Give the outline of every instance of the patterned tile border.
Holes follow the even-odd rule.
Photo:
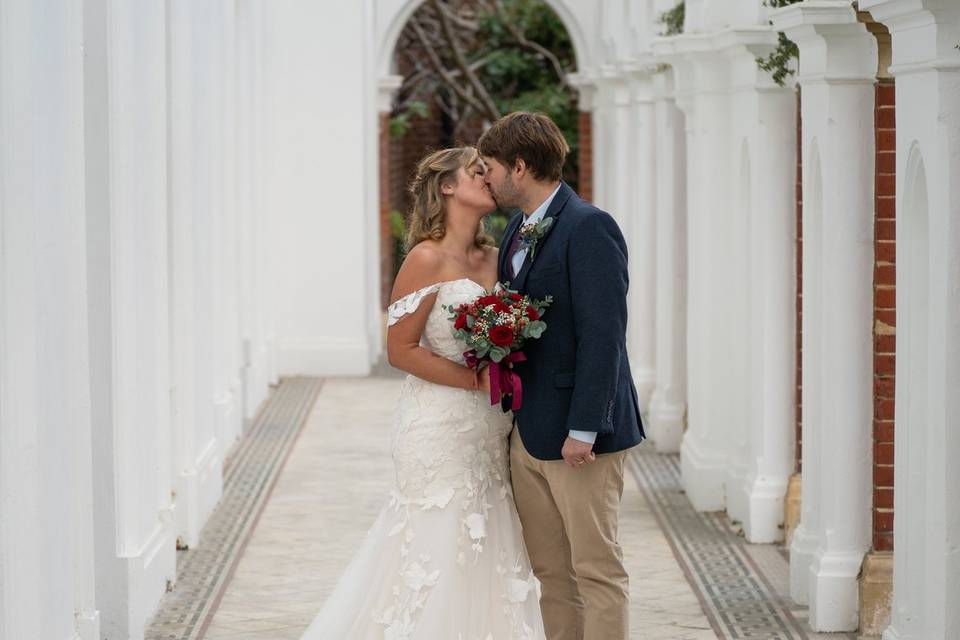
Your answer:
[[[757,549],[766,557],[776,553],[773,546],[747,545],[734,529],[729,526],[723,513],[697,513],[689,502],[681,486],[679,456],[658,454],[643,445],[629,459],[629,467],[667,537],[677,560],[684,572],[717,636],[724,639],[756,638],[792,640],[809,640],[809,636],[791,612],[792,605],[778,592],[760,569],[755,559]]]
[[[284,379],[275,390],[234,452],[225,462],[223,495],[200,535],[200,544],[194,549],[178,551],[176,587],[163,600],[145,635],[145,640],[197,640],[203,637],[236,566],[321,388],[322,380],[315,378],[299,377]]]

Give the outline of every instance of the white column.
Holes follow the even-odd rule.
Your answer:
[[[729,413],[732,403],[727,387],[733,383],[729,369],[726,306],[730,303],[720,295],[731,284],[726,281],[729,257],[726,246],[730,234],[726,220],[729,186],[728,99],[727,91],[728,73],[727,63],[715,53],[710,37],[697,35],[675,37],[659,51],[674,67],[678,84],[678,105],[686,114],[687,137],[688,267],[688,296],[687,317],[688,427],[681,446],[681,464],[684,487],[694,507],[700,510],[718,510],[724,508],[731,423]]]
[[[237,266],[239,238],[238,230],[237,183],[238,158],[237,153],[237,4],[235,0],[220,0],[214,4],[216,25],[213,36],[217,51],[218,81],[216,85],[220,116],[215,163],[217,167],[218,205],[215,209],[214,275],[215,317],[217,348],[215,384],[214,390],[218,429],[217,436],[221,442],[224,454],[228,454],[242,433],[242,407],[240,374],[242,365],[242,347],[240,339],[239,295],[240,281]]]
[[[594,192],[593,203],[600,208],[609,209],[611,205],[609,190],[611,166],[611,140],[610,133],[613,127],[613,97],[609,79],[606,77],[597,79],[594,101],[595,107],[592,113],[593,123],[593,170]]]
[[[877,67],[877,44],[846,0],[824,0],[814,3],[803,2],[773,13],[776,28],[784,30],[800,47],[799,81],[802,87],[804,187],[803,406],[803,496],[801,522],[791,548],[792,593],[797,600],[810,602],[810,623],[816,631],[852,631],[858,628],[858,576],[864,554],[870,546],[872,490],[872,352],[874,169],[874,84]]]
[[[213,277],[212,190],[216,188],[211,171],[212,128],[221,120],[207,91],[215,73],[209,39],[215,25],[211,24],[210,6],[185,0],[175,0],[169,3],[168,33],[169,87],[168,108],[170,112],[169,148],[171,169],[169,199],[172,372],[173,466],[177,532],[183,544],[196,545],[201,528],[222,492],[222,452],[216,434],[213,384],[214,380],[215,332],[212,299]]]
[[[263,98],[258,84],[261,75],[262,53],[259,35],[263,28],[259,14],[260,4],[259,0],[247,0],[237,5],[236,63],[236,147],[237,151],[236,210],[237,249],[234,266],[239,284],[238,307],[241,356],[240,381],[243,419],[251,421],[266,397],[269,386],[269,362],[265,321],[269,308],[269,301],[263,288],[266,266],[264,255],[267,240],[262,232],[266,215],[262,201],[264,174],[260,133]]]
[[[372,304],[371,270],[377,265],[369,250],[376,211],[370,211],[371,192],[376,195],[375,175],[368,176],[371,131],[376,129],[376,108],[367,92],[376,81],[366,73],[371,54],[367,33],[368,1],[360,3],[320,3],[309,0],[264,3],[267,37],[269,97],[269,163],[266,217],[270,276],[267,283],[274,306],[279,371],[288,374],[328,375],[333,374],[367,375],[374,351],[371,314],[380,317],[379,306]],[[330,87],[337,87],[335,99],[330,95]]]
[[[654,77],[656,142],[654,165],[656,180],[655,189],[655,312],[655,385],[648,412],[648,434],[658,452],[672,453],[679,452],[686,414],[686,236],[686,146],[683,114],[677,107],[673,92],[673,71],[663,71]]]
[[[86,195],[89,274],[91,398],[95,503],[97,603],[103,613],[102,632],[112,637],[138,637],[176,572],[175,535],[171,512],[169,315],[167,243],[167,187],[165,3],[161,0],[131,4],[106,0],[85,2],[84,74],[86,153]]]
[[[655,308],[656,256],[656,123],[653,99],[652,67],[648,63],[630,71],[631,107],[631,127],[630,156],[628,160],[630,175],[626,186],[632,189],[629,200],[631,204],[626,214],[630,217],[631,237],[629,247],[630,275],[630,363],[642,413],[648,416],[655,377]],[[626,130],[621,135],[626,138]]]
[[[960,386],[960,210],[960,72],[960,5],[944,0],[916,2],[870,0],[860,4],[891,29],[893,48],[892,72],[896,79],[897,141],[897,366],[895,454],[894,587],[891,624],[884,634],[884,640],[945,640],[956,636],[960,627],[960,496],[960,400],[956,391]]]
[[[0,0],[0,283],[0,637],[13,639],[90,640],[100,639],[99,614],[95,607],[93,509],[91,466],[90,382],[87,304],[87,266],[83,144],[83,7],[76,1],[36,3]]]
[[[730,259],[736,264],[735,313],[733,332],[739,334],[738,361],[742,374],[738,388],[736,415],[740,416],[732,455],[736,472],[727,495],[730,514],[742,521],[747,540],[758,544],[782,540],[783,506],[788,480],[794,469],[795,285],[795,215],[794,188],[796,177],[796,98],[794,86],[778,87],[768,73],[759,70],[754,59],[768,55],[776,45],[776,33],[765,27],[732,30],[722,35],[730,63],[740,81],[734,86],[731,128],[734,136],[732,165],[737,168],[732,204],[734,243]]]

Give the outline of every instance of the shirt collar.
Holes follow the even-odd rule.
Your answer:
[[[544,217],[552,201],[560,189],[561,183],[546,199],[546,200],[537,207],[523,222],[523,224],[535,224],[541,221]]]

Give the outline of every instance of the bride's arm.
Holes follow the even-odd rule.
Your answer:
[[[387,329],[387,354],[390,365],[429,382],[465,389],[480,390],[486,388],[487,372],[478,377],[474,370],[437,355],[419,344],[437,294],[433,293],[423,298],[416,310],[408,314]],[[404,262],[396,279],[391,297],[392,302],[432,284],[439,280],[442,257],[431,249],[420,245],[412,250]]]

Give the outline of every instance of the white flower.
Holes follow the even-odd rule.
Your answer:
[[[531,584],[527,580],[510,579],[508,585],[508,598],[511,603],[519,603],[525,601],[531,588]]]
[[[444,509],[456,493],[453,487],[448,487],[424,498],[421,503],[421,508],[425,510],[432,508],[437,508]]]
[[[479,540],[486,536],[485,524],[485,520],[482,514],[478,513],[472,513],[465,519],[465,523],[469,530],[469,535],[474,540]]]
[[[404,573],[404,580],[406,585],[412,590],[416,592],[425,587],[431,587],[435,585],[439,579],[440,571],[436,570],[428,574],[424,568],[418,563],[412,563]]]

